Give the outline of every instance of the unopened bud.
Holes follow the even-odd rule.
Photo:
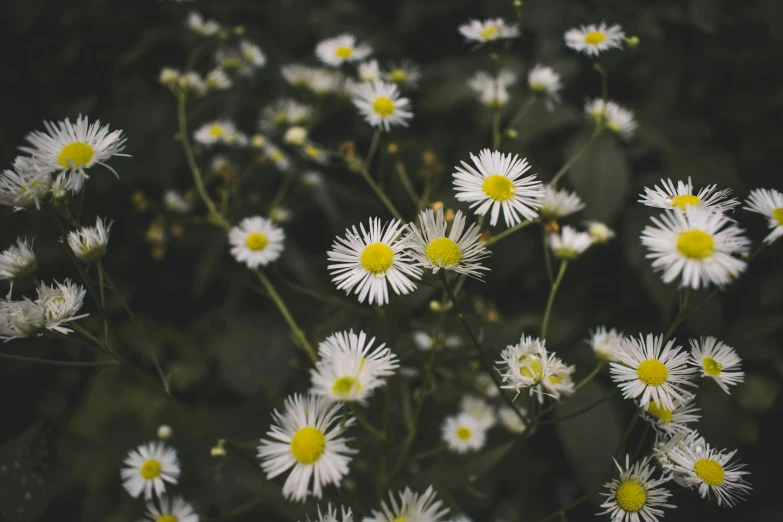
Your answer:
[[[398,153],[399,151],[399,147],[394,143],[390,143],[387,148],[388,153],[393,155]]]
[[[157,430],[157,437],[162,440],[167,440],[171,438],[173,431],[171,427],[165,424],[159,426]]]
[[[518,136],[518,132],[514,129],[508,129],[506,133],[506,134],[509,139],[516,139]]]
[[[625,37],[625,41],[629,48],[635,48],[639,45],[640,41],[638,37],[635,36]]]

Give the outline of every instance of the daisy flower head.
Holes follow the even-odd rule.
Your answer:
[[[504,106],[509,100],[508,87],[512,85],[516,80],[516,74],[509,70],[505,69],[501,69],[497,77],[485,71],[478,71],[468,82],[469,88],[475,92],[483,105],[489,108],[499,108]]]
[[[645,194],[641,194],[639,202],[650,207],[670,210],[679,209],[683,211],[689,206],[703,208],[715,212],[724,213],[740,203],[737,199],[729,198],[731,189],[716,191],[717,185],[709,185],[701,189],[694,195],[694,187],[689,176],[687,183],[678,180],[676,186],[671,179],[661,180],[661,187],[655,185],[652,189],[645,186]]]
[[[42,283],[37,289],[38,299],[44,310],[44,327],[65,334],[72,331],[62,325],[88,316],[89,314],[76,315],[83,305],[86,289],[67,278],[63,283],[55,282],[51,287]]]
[[[318,508],[318,518],[312,522],[353,522],[353,514],[351,509],[340,505],[340,512],[329,504],[327,510],[322,513],[319,505]],[[309,515],[307,521],[310,522]]]
[[[573,260],[590,247],[593,243],[593,239],[588,232],[580,232],[570,226],[566,225],[561,228],[560,233],[549,233],[547,237],[547,241],[555,257],[562,260],[567,261]]]
[[[7,341],[12,339],[29,337],[38,332],[45,326],[45,318],[44,307],[42,303],[38,301],[33,301],[27,298],[19,301],[14,301],[9,298],[4,299],[0,298],[0,339]]]
[[[263,149],[265,156],[274,164],[276,168],[284,172],[288,171],[291,166],[291,162],[289,158],[282,149],[281,149],[272,143],[267,141],[264,146]]]
[[[609,362],[617,361],[616,353],[620,348],[624,338],[623,333],[613,328],[607,331],[606,326],[599,326],[591,335],[590,339],[586,340],[593,350],[596,356],[600,361]]]
[[[263,67],[266,63],[266,56],[258,45],[246,39],[240,42],[239,51],[245,63],[252,69]]]
[[[308,136],[308,132],[306,128],[298,126],[292,126],[287,129],[284,135],[283,139],[284,143],[297,147],[302,147],[306,143]]]
[[[613,522],[657,522],[664,513],[661,508],[672,508],[676,506],[666,503],[671,493],[661,486],[669,481],[671,477],[665,474],[656,480],[652,478],[655,469],[650,462],[649,457],[630,465],[629,456],[626,455],[625,465],[621,466],[615,459],[615,464],[620,472],[619,478],[605,484],[609,491],[601,494],[607,499],[600,507],[607,509],[599,514],[609,514]]]
[[[480,236],[480,231],[477,225],[473,224],[465,230],[466,220],[461,211],[457,211],[447,236],[448,225],[443,216],[442,207],[436,214],[433,209],[426,209],[419,214],[419,227],[410,224],[410,233],[407,237],[406,245],[411,255],[418,263],[422,267],[436,273],[441,269],[450,270],[478,279],[482,277],[481,271],[489,269],[481,265],[481,261],[489,255],[484,242],[479,240]]]
[[[181,74],[179,70],[171,67],[163,67],[159,74],[159,79],[160,83],[171,88],[175,87],[177,85],[180,75]]]
[[[194,134],[194,138],[197,143],[206,146],[211,146],[216,144],[237,145],[244,145],[247,141],[246,136],[237,130],[235,126],[231,121],[225,120],[216,120],[207,123],[198,128]]]
[[[625,139],[630,139],[633,135],[638,127],[634,113],[630,110],[612,101],[605,102],[601,99],[597,98],[592,100],[587,100],[585,107],[586,114],[590,117],[596,125],[604,125],[607,129]]]
[[[650,423],[658,431],[667,435],[671,435],[682,432],[688,433],[692,430],[687,426],[696,422],[702,417],[697,412],[700,410],[693,404],[694,396],[689,394],[683,401],[678,399],[673,401],[673,408],[667,408],[654,402],[650,402],[646,409],[642,409],[642,417]]]
[[[368,341],[366,334],[361,330],[357,336],[352,330],[333,334],[319,345],[319,359],[315,369],[311,370],[311,377],[314,393],[333,401],[366,403],[376,388],[383,387],[386,378],[394,374],[394,370],[399,367],[399,360],[383,342],[373,349],[374,337]]]
[[[744,381],[744,373],[740,368],[741,360],[733,348],[711,336],[698,339],[690,339],[691,353],[691,362],[698,370],[702,377],[712,378],[721,388],[725,393],[730,393],[729,386],[733,386]]]
[[[459,31],[465,38],[467,42],[475,42],[482,44],[491,41],[514,38],[519,36],[519,28],[515,25],[507,25],[505,21],[501,18],[483,20],[473,19],[459,27]]]
[[[304,502],[310,494],[321,499],[323,487],[330,484],[339,485],[349,470],[349,464],[355,451],[347,446],[348,439],[342,437],[343,430],[353,425],[356,419],[341,417],[342,405],[316,395],[305,396],[296,394],[286,398],[284,411],[280,413],[276,409],[273,415],[274,421],[267,435],[270,439],[262,439],[257,453],[268,479],[272,479],[291,469],[283,487],[283,496],[294,501]]]
[[[383,126],[386,131],[390,131],[390,126],[395,125],[408,126],[408,121],[414,116],[410,111],[410,100],[400,97],[397,85],[377,80],[368,83],[362,83],[352,89],[352,99],[353,103],[369,124],[374,127]]]
[[[659,407],[674,410],[674,400],[685,401],[690,394],[683,386],[694,386],[690,379],[696,371],[688,365],[689,354],[671,340],[663,347],[663,336],[655,336],[648,334],[645,338],[640,334],[638,339],[633,337],[624,339],[619,350],[615,352],[617,361],[610,364],[612,379],[618,384],[625,398],[639,398],[639,406],[645,410],[652,401]]]
[[[706,442],[697,432],[690,432],[683,441],[668,452],[667,457],[671,461],[674,472],[679,474],[681,479],[686,486],[697,490],[702,498],[709,498],[710,494],[714,494],[719,506],[733,507],[738,501],[743,499],[753,487],[744,480],[744,475],[748,475],[749,471],[743,471],[744,465],[736,461],[731,462],[737,450],[729,452],[723,450],[719,451]]]
[[[743,231],[722,214],[688,206],[685,211],[667,212],[651,219],[655,226],[650,225],[643,230],[641,239],[642,243],[649,251],[646,257],[653,260],[652,267],[663,272],[662,277],[664,282],[669,283],[681,276],[680,286],[697,289],[713,285],[724,286],[744,271],[747,266],[745,262],[731,255],[747,251],[750,241],[743,235]]]
[[[293,63],[295,64],[288,64],[281,67],[281,74],[287,83],[293,87],[298,88],[310,88],[313,71],[313,68],[309,66]]]
[[[475,388],[479,390],[484,395],[490,398],[496,398],[500,396],[500,392],[497,387],[491,375],[486,372],[481,372],[476,375],[474,383]]]
[[[420,279],[421,269],[417,267],[415,259],[406,251],[407,238],[403,237],[404,228],[398,219],[393,220],[384,225],[379,218],[371,218],[366,229],[363,223],[346,231],[345,237],[337,237],[327,255],[329,263],[328,268],[338,289],[349,294],[353,291],[358,297],[360,304],[367,298],[369,304],[386,305],[389,301],[389,286],[398,295],[406,295],[417,288],[412,279]]]
[[[531,91],[535,94],[540,95],[545,97],[547,102],[547,106],[550,111],[553,109],[552,101],[560,102],[559,92],[562,87],[561,78],[552,68],[536,64],[530,71],[528,75],[528,85]]]
[[[75,231],[69,232],[67,239],[68,245],[76,257],[84,262],[96,261],[105,256],[109,239],[109,234],[112,223],[106,224],[104,219],[97,217],[95,227],[83,227]]]
[[[140,522],[199,522],[199,517],[192,505],[185,501],[182,497],[176,496],[172,497],[162,496],[157,502],[151,501],[146,504],[147,510],[146,517]]]
[[[207,90],[215,91],[218,90],[225,90],[231,88],[233,83],[223,69],[217,68],[208,73],[205,79],[205,86]]]
[[[85,171],[97,164],[104,166],[117,175],[105,162],[114,156],[128,156],[120,153],[124,149],[126,140],[121,130],[110,131],[108,126],[102,126],[98,120],[90,124],[87,117],[79,116],[74,124],[68,119],[57,122],[44,122],[45,132],[33,131],[26,138],[31,146],[19,148],[30,155],[40,171],[56,171],[66,173],[71,181],[71,188],[74,193],[79,192],[88,176]]]
[[[164,194],[163,202],[166,210],[180,214],[185,214],[189,212],[193,209],[193,202],[189,200],[184,196],[175,190],[169,189]]]
[[[371,54],[372,50],[368,45],[358,44],[355,36],[346,33],[341,35],[321,41],[316,46],[315,53],[317,58],[327,65],[337,67],[345,63],[361,61],[366,58]]]
[[[558,402],[564,396],[571,396],[574,392],[573,374],[575,370],[575,366],[567,366],[563,365],[563,368],[542,380],[539,390],[539,401],[542,401],[544,395],[551,397]]]
[[[510,432],[514,434],[523,434],[527,426],[511,408],[507,406],[504,406],[498,409],[498,416],[503,426]],[[526,410],[523,408],[519,408],[523,415],[526,415]]]
[[[395,84],[402,89],[416,89],[422,76],[422,71],[420,67],[409,60],[402,60],[401,62],[389,64],[387,69],[383,76],[386,81],[391,82]]]
[[[12,245],[0,253],[0,280],[6,280],[23,279],[34,275],[37,269],[37,258],[32,248],[33,241],[28,242],[26,238],[17,238],[17,245]]]
[[[265,266],[279,258],[282,251],[285,234],[283,230],[275,225],[268,219],[258,216],[244,218],[237,226],[232,228],[229,234],[229,241],[231,245],[231,253],[238,262],[244,263],[253,270],[259,266]]]
[[[381,71],[377,60],[371,60],[358,64],[357,71],[359,80],[366,83],[382,79]]]
[[[744,208],[752,212],[755,212],[767,217],[769,226],[772,231],[764,240],[767,243],[771,243],[783,235],[783,193],[773,189],[754,189],[749,195]]]
[[[447,445],[449,450],[455,453],[462,454],[479,451],[485,445],[487,428],[478,420],[474,417],[466,413],[459,414],[450,416],[445,419],[441,427],[441,438]]]
[[[167,483],[176,485],[181,470],[176,451],[162,442],[154,441],[142,445],[135,449],[130,451],[123,463],[127,466],[120,471],[123,482],[123,486],[130,495],[137,499],[143,492],[146,500],[152,499],[153,495],[160,497],[165,493]]]
[[[449,510],[443,506],[443,501],[437,500],[435,490],[430,486],[422,495],[418,494],[408,488],[398,493],[398,498],[391,492],[389,493],[390,499],[388,505],[385,501],[381,503],[381,511],[373,510],[371,516],[364,518],[362,522],[397,522],[401,521],[420,522],[443,522]]]
[[[470,155],[474,167],[463,161],[453,174],[457,200],[471,203],[470,208],[477,207],[475,211],[476,215],[485,215],[491,212],[490,225],[495,226],[502,209],[505,224],[509,227],[521,222],[523,218],[527,220],[535,219],[538,215],[536,211],[540,206],[543,198],[543,190],[541,182],[533,175],[523,176],[531,168],[526,159],[510,154],[502,154],[498,151],[492,152],[488,149],[483,149],[478,156]]]
[[[518,393],[525,389],[530,389],[530,395],[536,393],[540,402],[543,402],[544,395],[559,397],[559,393],[553,393],[551,387],[569,377],[565,377],[574,371],[565,365],[554,353],[549,354],[546,349],[544,340],[522,334],[519,344],[507,346],[501,354],[501,360],[495,362],[501,365],[500,373],[505,384],[502,388],[514,390]],[[554,380],[549,379],[554,376]],[[545,380],[548,384],[543,384]]]
[[[587,228],[587,232],[591,237],[594,244],[599,244],[607,242],[615,237],[615,232],[604,223],[597,221],[586,221],[585,224]]]
[[[597,25],[595,24],[583,25],[578,28],[569,29],[565,34],[565,42],[568,47],[589,56],[597,57],[602,52],[615,48],[622,48],[622,41],[625,36],[620,25],[616,25],[608,26],[604,21]]]
[[[583,209],[586,206],[578,195],[565,189],[558,189],[548,184],[544,186],[544,196],[539,211],[542,217],[546,221],[556,221]]]
[[[497,422],[497,418],[494,410],[488,402],[478,397],[470,395],[465,395],[462,399],[460,404],[461,408],[461,412],[473,418],[487,430],[493,427]]]
[[[316,95],[321,96],[333,93],[339,93],[341,82],[341,76],[334,71],[323,68],[317,68],[312,71],[310,79],[310,88]],[[346,80],[346,86],[349,84]]]
[[[207,20],[199,13],[195,11],[190,11],[186,19],[185,25],[192,32],[200,36],[211,36],[216,34],[221,28],[219,23],[214,20]]]
[[[177,79],[177,85],[181,91],[198,95],[200,96],[206,94],[207,87],[204,81],[198,73],[190,71],[180,75]]]
[[[33,159],[19,156],[14,160],[12,169],[7,169],[0,173],[0,205],[10,206],[17,210],[34,206],[39,210],[41,201],[49,194],[52,183],[51,168],[40,164]]]

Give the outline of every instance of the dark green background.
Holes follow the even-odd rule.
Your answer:
[[[261,1],[163,2],[7,0],[2,21],[0,160],[7,169],[26,133],[41,126],[41,121],[85,113],[126,131],[131,158],[112,160],[121,180],[99,170],[89,182],[85,219],[106,216],[115,220],[106,266],[143,320],[130,322],[115,299],[110,304],[117,339],[150,378],[128,370],[65,370],[0,360],[0,395],[2,402],[0,465],[16,462],[43,478],[44,486],[23,484],[0,473],[0,509],[11,520],[136,520],[141,507],[120,488],[119,468],[127,450],[153,437],[159,423],[171,424],[184,470],[178,490],[211,520],[256,497],[260,504],[238,520],[303,520],[306,508],[280,501],[281,481],[268,482],[241,458],[211,459],[208,451],[219,437],[250,443],[267,431],[271,412],[286,394],[307,389],[305,361],[295,349],[275,308],[252,290],[249,274],[230,259],[221,233],[207,226],[187,226],[182,238],[170,238],[164,260],[154,262],[143,234],[155,214],[134,211],[130,194],[138,188],[158,204],[166,187],[189,187],[189,175],[175,133],[174,98],[155,81],[161,66],[180,66],[199,40],[182,29],[183,16],[191,6],[226,24],[242,24],[268,56],[269,65],[234,94],[212,96],[198,119],[227,114],[251,132],[263,103],[289,92],[279,76],[279,66],[294,60],[312,62],[316,40],[347,30],[371,42],[382,62],[408,57],[424,66],[425,77],[413,100],[415,118],[410,129],[392,132],[411,173],[418,171],[425,149],[436,152],[445,180],[435,197],[451,203],[450,168],[490,142],[489,118],[472,98],[464,82],[477,68],[488,68],[487,51],[472,52],[455,29],[470,17],[515,16],[510,1]],[[585,376],[595,363],[583,340],[598,323],[618,327],[628,333],[665,331],[675,311],[676,294],[652,272],[637,238],[650,212],[635,202],[637,194],[663,176],[732,188],[743,199],[752,187],[781,188],[779,160],[783,96],[779,79],[783,32],[783,5],[779,1],[659,0],[525,1],[524,32],[502,59],[519,72],[536,61],[553,66],[565,76],[564,103],[551,114],[538,106],[522,123],[519,137],[504,148],[527,157],[544,180],[551,177],[589,131],[580,114],[584,97],[599,95],[599,81],[588,60],[565,49],[561,35],[571,26],[605,19],[640,37],[639,49],[606,54],[610,97],[635,111],[641,126],[629,144],[605,138],[565,178],[589,205],[572,223],[588,218],[604,219],[619,232],[616,240],[587,254],[569,270],[558,298],[548,344]],[[780,400],[783,281],[779,243],[763,252],[744,276],[687,322],[676,336],[714,335],[734,346],[743,359],[748,381],[727,397],[711,382],[701,382],[698,400],[703,416],[699,430],[718,447],[738,448],[755,488],[748,502],[730,510],[679,491],[665,520],[780,520],[783,515],[777,496]],[[545,427],[468,490],[466,469],[479,470],[496,457],[510,437],[500,428],[492,432],[486,453],[475,458],[441,457],[414,475],[403,474],[395,486],[436,484],[443,497],[479,520],[534,521],[608,478],[609,456],[634,410],[629,401],[616,400],[556,429]],[[386,213],[358,178],[341,168],[326,169],[327,189],[316,192],[297,185],[285,203],[295,212],[284,256],[272,274],[340,298],[327,278],[325,255],[334,235],[352,223]],[[472,319],[493,351],[517,340],[522,331],[536,334],[548,290],[541,262],[539,230],[525,230],[494,249],[487,283],[468,283],[475,310],[495,302],[503,320],[489,324],[477,313]],[[380,336],[412,366],[418,361],[410,340],[410,317],[436,321],[425,305],[435,295],[426,287],[387,309],[387,321],[314,300],[278,284],[311,338],[319,341],[337,329],[362,328]],[[78,276],[59,246],[46,213],[3,211],[2,247],[19,235],[35,236],[43,280]],[[438,394],[427,403],[415,452],[434,446],[442,417],[454,412],[475,368],[466,360],[440,364]],[[364,509],[377,508],[372,473],[378,451],[364,436],[350,475],[357,489],[344,493]],[[315,139],[331,147],[353,138],[364,152],[371,134],[348,107],[314,130]],[[87,359],[78,347],[45,340],[17,340],[1,346],[7,353],[52,358]],[[236,216],[263,211],[281,177],[267,166],[251,182],[262,195],[261,207],[246,206]],[[757,244],[767,233],[762,217],[739,210],[735,215]],[[564,413],[601,395],[611,384],[606,374],[563,408]],[[163,393],[145,353],[157,355],[172,378],[173,399]],[[407,217],[413,212],[386,159],[386,186]],[[596,509],[588,505],[569,513],[569,520],[593,520]],[[416,389],[418,380],[390,382],[398,408],[401,389]],[[376,420],[384,400],[378,393],[367,411]],[[87,328],[101,328],[93,303]],[[252,160],[246,152],[235,157],[240,166]],[[34,292],[31,287],[18,286],[15,295]],[[642,434],[638,428],[630,439],[633,448]],[[450,316],[449,331],[462,332]],[[518,85],[511,100],[523,101]]]

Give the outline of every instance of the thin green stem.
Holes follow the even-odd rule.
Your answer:
[[[523,104],[507,126],[505,128],[502,134],[501,139],[501,145],[508,136],[508,132],[516,127],[528,111],[533,105],[536,99],[535,96],[530,96],[527,101]]]
[[[382,127],[379,126],[375,131],[367,154],[362,164],[362,169],[367,170],[374,156],[379,144],[382,131]]]
[[[641,437],[638,445],[631,457],[631,461],[635,461],[641,450],[646,440],[648,434],[650,430],[650,423],[646,423],[645,428]]]
[[[545,314],[542,322],[541,333],[541,338],[546,338],[550,318],[553,305],[557,291],[561,283],[567,267],[568,262],[564,260],[561,263],[560,269],[557,276],[551,288],[550,293],[546,307]]]
[[[397,219],[404,222],[405,220],[393,204],[388,198],[383,190],[372,178],[366,168],[362,166],[359,170],[359,173],[383,203],[392,215]]]
[[[554,187],[562,176],[589,150],[603,130],[603,125],[597,124],[594,129],[590,137],[584,145],[567,161],[555,175],[548,184]]]
[[[500,122],[500,112],[499,108],[493,108],[493,116],[492,131],[493,135],[492,144],[492,151],[497,150],[500,145],[501,141]]]
[[[486,243],[487,248],[488,247],[495,243],[524,228],[531,224],[538,222],[538,219],[523,221],[511,228],[509,228],[502,232],[494,236],[490,237]]]
[[[547,235],[546,231],[543,231],[542,236],[542,243],[545,267],[550,287],[553,285],[554,277],[552,268],[551,263],[551,255],[549,246],[547,243]]]
[[[678,301],[678,311],[671,325],[663,337],[662,344],[665,344],[680,324],[682,324],[687,316],[686,313],[687,306],[692,292],[690,288],[680,290]],[[704,302],[700,303],[699,307],[710,298],[708,297]]]
[[[413,456],[410,460],[413,462],[415,462],[429,458],[439,454],[443,452],[447,449],[445,445],[439,445],[434,448],[430,450],[425,451]]]
[[[593,490],[578,498],[562,508],[559,509],[540,519],[538,522],[547,522],[554,519],[558,517],[564,517],[567,512],[588,500],[600,491],[603,486],[601,486]]]
[[[61,361],[37,358],[20,356],[4,353],[0,353],[0,358],[1,358],[23,362],[65,367],[95,367],[118,366],[120,363],[114,360],[106,361],[91,361],[87,362],[75,361]]]
[[[610,398],[618,388],[614,388],[599,399],[580,409],[565,415],[559,417],[534,423],[537,425],[547,425],[554,424],[559,422],[577,417],[591,410],[600,405]],[[538,415],[540,417],[544,412]]]
[[[91,341],[99,347],[106,350],[106,345],[104,341],[101,340],[97,337],[92,334],[78,323],[72,323],[68,325],[75,331]]]
[[[104,276],[109,286],[116,296],[120,301],[127,314],[130,316],[133,321],[136,321],[136,317],[134,313],[122,295],[118,290],[113,281],[110,277],[107,271],[104,270]]]
[[[96,263],[98,273],[99,281],[99,289],[101,302],[101,306],[104,311],[106,310],[105,297],[104,269],[100,258]],[[107,315],[106,313],[103,314],[104,332],[104,343],[108,346],[109,335],[109,331]]]
[[[407,193],[415,205],[418,206],[420,198],[413,185],[408,175],[404,165],[401,160],[397,159],[395,162],[395,168],[399,178],[403,185]]]
[[[577,392],[580,389],[590,381],[596,376],[597,376],[604,365],[603,361],[599,361],[599,362],[592,372],[586,376],[583,380],[576,384],[573,390],[573,393]]]
[[[627,441],[630,436],[637,421],[640,415],[641,410],[637,407],[632,419],[622,437],[614,453],[615,458],[619,456],[624,448]]]
[[[363,427],[373,436],[381,441],[385,440],[385,434],[374,426],[372,424],[359,410],[354,404],[350,404],[351,410],[354,416]]]
[[[293,178],[292,174],[286,174],[281,185],[278,190],[274,198],[270,204],[268,208],[267,215],[271,215],[271,214],[280,204],[287,193],[291,185]]]

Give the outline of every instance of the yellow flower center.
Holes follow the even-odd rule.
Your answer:
[[[718,362],[714,359],[706,356],[703,360],[703,365],[704,371],[708,374],[712,376],[716,376],[720,375],[722,368],[722,364]]]
[[[772,216],[777,222],[779,226],[783,226],[783,208],[777,208],[772,210]]]
[[[284,111],[280,111],[280,112],[275,113],[273,121],[276,126],[282,126],[288,123],[288,114]]]
[[[243,53],[244,57],[247,61],[251,61],[251,62],[255,60],[255,56],[254,52],[250,49],[246,49]]]
[[[531,355],[523,355],[520,359],[520,368],[519,372],[521,376],[530,378],[539,383],[543,377],[543,367],[539,357]]]
[[[644,506],[647,499],[647,495],[643,486],[637,482],[632,480],[628,480],[620,484],[615,493],[615,497],[618,505],[625,511],[634,513],[640,511]]]
[[[671,203],[671,207],[678,207],[682,210],[685,210],[687,205],[694,206],[700,203],[701,199],[696,196],[689,194],[685,194],[683,195],[679,195],[672,198]]]
[[[660,424],[668,424],[671,420],[673,415],[673,411],[669,409],[662,406],[655,402],[651,402],[648,407],[647,412],[652,415],[660,421]]]
[[[615,133],[619,133],[623,130],[621,126],[618,122],[609,120],[611,121],[606,121],[606,127],[611,131]]]
[[[560,259],[571,260],[577,257],[578,253],[576,249],[566,247],[562,247],[554,250],[555,256]]]
[[[530,89],[535,92],[540,93],[546,93],[547,89],[546,85],[540,82],[534,82],[530,84]]]
[[[354,388],[357,393],[360,390],[361,386],[358,380],[354,378],[349,376],[345,376],[340,378],[336,380],[333,386],[332,390],[335,395],[345,396],[349,394]]]
[[[402,83],[406,82],[408,78],[408,74],[403,68],[398,68],[390,71],[389,76],[392,81],[396,83]]]
[[[493,38],[496,36],[497,32],[497,28],[494,26],[490,26],[482,30],[479,35],[482,40]]]
[[[373,243],[365,247],[360,257],[361,264],[365,269],[374,274],[382,273],[389,269],[393,262],[393,251],[388,245],[379,242]]]
[[[466,440],[470,439],[472,434],[470,429],[469,429],[465,427],[459,427],[456,432],[456,435],[458,439],[462,440]]]
[[[63,147],[58,157],[58,164],[64,168],[85,168],[93,156],[95,151],[91,146],[83,142],[72,142]]]
[[[516,188],[514,184],[507,177],[497,174],[493,174],[485,179],[482,186],[483,190],[488,197],[496,201],[506,201],[510,199],[514,196]]]
[[[161,466],[159,461],[153,459],[149,459],[143,463],[140,469],[140,473],[143,478],[147,480],[152,480],[156,478],[160,475],[161,471]]]
[[[693,259],[702,259],[713,256],[714,250],[714,241],[710,235],[700,230],[690,230],[680,234],[677,239],[676,245],[679,252],[684,256]]]
[[[405,516],[406,515],[401,515],[393,520],[393,522],[408,522],[409,517]]]
[[[268,243],[268,239],[263,233],[253,232],[247,236],[246,241],[246,246],[250,249],[254,251],[258,251],[264,249]]]
[[[317,157],[322,153],[321,149],[317,147],[312,145],[307,145],[304,150],[307,156],[311,158],[311,159],[315,159]]]
[[[242,66],[242,62],[238,57],[234,56],[229,56],[231,57],[226,57],[223,61],[223,68],[229,70],[239,70]]]
[[[377,97],[373,103],[373,108],[379,115],[384,117],[389,116],[394,113],[394,103],[389,98],[383,97]]]
[[[606,38],[605,34],[599,31],[593,31],[586,34],[585,37],[585,42],[591,45],[595,45],[599,44],[605,40]]]
[[[713,487],[721,485],[724,481],[725,477],[725,472],[722,466],[717,462],[710,459],[704,458],[695,462],[693,470],[696,475],[706,484]]]
[[[309,426],[305,426],[297,431],[292,438],[290,445],[293,455],[299,463],[308,465],[314,463],[321,457],[325,450],[326,440],[324,434],[316,428]]]
[[[665,383],[668,376],[668,371],[665,365],[656,359],[647,359],[641,363],[637,369],[637,376],[643,383],[649,386],[660,386]]]
[[[341,58],[346,59],[351,57],[353,53],[353,49],[349,47],[343,46],[341,46],[336,49],[335,53],[337,57]]]
[[[171,514],[164,514],[166,515],[162,515],[156,519],[156,522],[178,522],[178,518]]]
[[[215,124],[210,127],[209,133],[211,137],[217,137],[221,136],[224,132],[224,127],[223,125]]]
[[[451,239],[444,237],[440,237],[431,241],[428,245],[425,252],[427,258],[434,264],[440,266],[450,266],[458,264],[462,258],[462,252],[459,246]]]

